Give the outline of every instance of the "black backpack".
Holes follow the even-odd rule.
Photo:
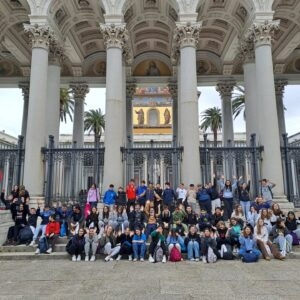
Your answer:
[[[28,226],[26,226],[20,230],[18,238],[21,243],[25,243],[32,240],[33,236],[33,234],[31,228]]]

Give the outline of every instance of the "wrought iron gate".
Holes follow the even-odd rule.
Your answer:
[[[166,182],[170,182],[173,187],[177,187],[180,176],[180,164],[182,157],[183,147],[177,146],[175,141],[174,143],[166,142],[156,142],[152,141],[145,143],[131,143],[128,148],[123,147],[121,148],[122,154],[122,158],[125,163],[125,181],[127,182],[133,178],[137,183],[144,179],[146,182],[159,183],[162,185]]]

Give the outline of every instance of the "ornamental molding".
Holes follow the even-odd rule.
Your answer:
[[[173,82],[171,80],[168,84],[168,88],[173,100],[176,101],[178,96],[178,87],[177,82]]]
[[[51,43],[49,47],[49,64],[52,65],[56,65],[61,66],[63,62],[65,59],[63,48],[63,47],[58,44],[55,42],[56,43]]]
[[[42,48],[48,51],[49,49],[49,45],[56,42],[56,39],[54,33],[50,28],[48,25],[40,25],[36,24],[34,25],[28,24],[24,24],[24,31],[31,37],[32,47],[33,48]]]
[[[238,57],[241,62],[246,63],[255,62],[255,54],[254,43],[252,39],[248,37],[249,38],[245,37],[241,39],[240,40],[239,49],[239,53]]]
[[[29,97],[30,83],[27,81],[23,81],[25,82],[20,82],[18,86],[22,91],[22,93],[24,101],[29,101]]]
[[[123,49],[127,42],[129,37],[128,32],[125,26],[125,24],[117,24],[119,25],[113,24],[109,24],[111,25],[105,24],[100,24],[100,31],[102,32],[104,40],[104,44],[106,45],[107,49],[112,48],[118,48]]]
[[[202,25],[202,22],[192,23],[189,22],[185,24],[178,23],[175,25],[177,25],[174,31],[173,37],[172,50],[171,61],[172,59],[172,64],[176,64],[178,60],[179,54],[181,49],[185,47],[192,47],[196,48],[198,41]]]
[[[231,99],[233,90],[236,84],[236,82],[232,80],[225,80],[227,81],[222,81],[218,83],[217,82],[216,91],[219,92],[220,96],[222,100],[227,100],[228,98]]]
[[[133,97],[133,96],[135,93],[137,85],[135,85],[137,84],[133,81],[129,82],[126,82],[126,98],[130,100],[131,101]]]
[[[87,83],[83,82],[74,82],[70,84],[71,91],[73,94],[75,102],[76,101],[84,101],[86,95],[89,91],[89,87]]]
[[[254,42],[256,47],[263,45],[271,45],[273,35],[275,31],[279,29],[279,25],[280,21],[279,20],[271,21],[267,21],[267,20],[263,22],[265,23],[253,23],[249,30],[249,34],[248,38],[252,39]]]

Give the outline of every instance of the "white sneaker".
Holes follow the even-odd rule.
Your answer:
[[[204,255],[202,258],[202,262],[205,263],[207,263],[206,257]]]
[[[89,260],[89,256],[85,256],[85,261],[88,262]]]
[[[38,254],[36,255],[40,254],[40,249],[38,247],[35,252],[35,254]]]
[[[151,256],[153,255],[149,255],[149,259],[148,259],[150,263],[154,263],[155,261],[153,257]]]
[[[105,259],[106,262],[113,261],[113,258],[109,256],[108,255]]]
[[[132,255],[129,255],[128,258],[129,261],[132,261]]]
[[[77,261],[80,262],[81,260],[81,255],[78,255],[77,257]]]
[[[196,258],[195,261],[198,262],[199,262],[199,258]]]
[[[92,255],[90,260],[91,262],[95,261],[95,255]]]
[[[35,241],[34,240],[30,242],[32,243],[29,244],[29,246],[34,246],[35,245]]]
[[[190,261],[195,261],[195,259],[193,258],[191,258]]]
[[[137,260],[137,258],[135,258],[134,257],[133,262],[136,262]]]
[[[143,262],[144,262],[144,258],[140,258],[140,261]]]
[[[164,254],[162,261],[162,263],[166,263],[166,256]]]
[[[74,254],[72,257],[72,261],[75,262],[76,260],[76,256]]]
[[[286,252],[287,251],[283,250],[279,253],[281,253],[281,256],[285,257],[286,256]]]
[[[122,256],[121,255],[117,255],[119,256],[116,258],[116,262],[117,261],[121,260]]]
[[[52,248],[49,248],[46,252],[47,254],[51,254],[52,252]]]

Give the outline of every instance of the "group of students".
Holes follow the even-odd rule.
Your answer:
[[[65,205],[51,208],[49,206],[28,209],[29,192],[14,195],[10,206],[15,225],[9,229],[6,244],[15,244],[24,242],[28,245],[34,246],[38,242],[37,254],[44,252],[50,254],[54,249],[59,236],[70,236],[66,249],[72,255],[72,261],[80,261],[84,255],[86,261],[94,261],[98,252],[106,254],[105,261],[118,260],[127,255],[129,260],[137,260],[144,261],[148,244],[149,262],[159,261],[166,262],[167,258],[172,261],[181,261],[183,252],[187,252],[187,260],[194,261],[213,262],[219,258],[232,259],[239,256],[245,261],[257,261],[261,254],[267,261],[271,258],[284,259],[287,253],[292,251],[292,245],[299,244],[300,232],[294,212],[289,212],[285,218],[277,203],[271,205],[260,196],[253,202],[249,199],[249,212],[244,206],[240,197],[240,202],[228,217],[228,211],[218,206],[213,207],[212,203],[213,199],[203,200],[204,196],[198,195],[205,190],[209,196],[213,194],[213,184],[209,187],[198,187],[197,191],[193,186],[183,194],[184,186],[180,186],[175,193],[168,183],[163,191],[159,186],[147,185],[142,181],[142,187],[135,188],[131,181],[124,192],[122,188],[114,195],[113,186],[105,193],[113,196],[104,196],[104,208],[99,212],[97,208],[97,201],[89,201],[93,198],[88,196],[86,209],[81,209],[80,205],[74,205],[71,209]],[[193,208],[190,191],[195,191],[200,205],[200,215],[196,214]],[[239,194],[245,196],[249,184],[242,183],[238,186]],[[98,194],[94,184],[89,191],[87,195]],[[209,201],[210,205],[203,205],[200,201]],[[37,220],[40,216],[41,224],[37,226]],[[223,188],[223,200],[226,193]],[[227,221],[229,217],[229,226]]]

